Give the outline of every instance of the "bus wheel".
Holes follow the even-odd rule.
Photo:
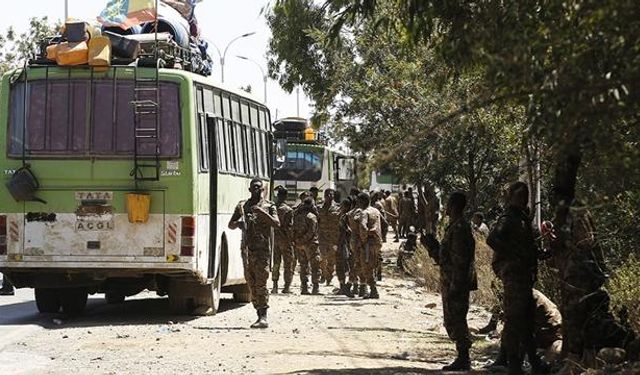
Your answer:
[[[39,312],[45,314],[51,314],[60,312],[61,303],[57,289],[35,288],[35,294],[36,304]]]
[[[116,291],[107,291],[105,294],[105,299],[108,304],[120,304],[124,303],[126,297],[123,293]]]
[[[236,302],[246,303],[251,302],[251,294],[249,290],[247,285],[246,284],[241,287],[241,289],[236,292],[233,293],[233,300]]]
[[[86,289],[82,288],[68,288],[60,291],[60,299],[63,313],[70,316],[75,316],[79,315],[83,313],[86,307],[88,297],[88,293]]]

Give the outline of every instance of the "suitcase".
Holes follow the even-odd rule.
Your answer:
[[[88,48],[89,52],[88,63],[92,66],[109,66],[111,62],[111,40],[107,37],[101,36],[97,36],[92,38],[89,42]]]
[[[79,65],[87,64],[89,56],[89,50],[86,42],[75,43],[63,42],[58,45],[57,52],[57,61],[58,65],[64,66]]]

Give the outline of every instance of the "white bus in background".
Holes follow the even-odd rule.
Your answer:
[[[308,191],[313,187],[319,188],[319,197],[322,198],[324,190],[330,188],[338,191],[342,197],[346,197],[352,188],[356,186],[357,176],[355,158],[350,156],[346,153],[336,150],[328,146],[325,138],[311,127],[310,123],[304,118],[290,117],[277,120],[273,125],[274,131],[274,137],[279,146],[282,158],[279,164],[277,161],[273,179],[273,186],[282,185],[288,189],[288,202],[295,202],[302,191]]]
[[[380,191],[403,192],[403,186],[400,182],[398,177],[388,168],[382,168],[371,171],[371,181],[369,191]]]

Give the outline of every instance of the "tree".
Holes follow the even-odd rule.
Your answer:
[[[443,119],[443,114],[459,110],[466,105],[469,96],[485,89],[478,73],[470,71],[455,76],[425,45],[409,49],[396,30],[380,30],[375,22],[366,20],[333,39],[330,26],[335,20],[326,8],[305,0],[288,0],[277,3],[267,17],[273,33],[269,54],[271,74],[282,81],[296,78],[294,84],[302,84],[307,92],[315,101],[316,118],[320,118],[334,139],[347,139],[352,150],[365,155],[374,166],[390,166],[411,183],[437,186],[443,193],[462,188],[470,193],[471,209],[492,208],[498,205],[498,191],[505,182],[516,177],[518,160],[519,135],[523,130],[524,109],[493,106],[472,111],[462,117]],[[379,12],[383,14],[398,14],[401,10],[388,0]],[[326,57],[324,63],[312,58],[300,58],[309,55]]]
[[[38,47],[41,40],[45,37],[55,35],[59,27],[49,24],[47,16],[40,18],[35,17],[30,19],[29,28],[26,32],[17,35],[13,27],[9,27],[4,35],[0,35],[0,74],[12,69],[22,66],[26,60],[33,57]]]

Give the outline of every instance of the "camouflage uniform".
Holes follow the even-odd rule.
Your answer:
[[[365,282],[360,278],[361,272],[360,255],[361,249],[359,237],[359,231],[358,222],[363,211],[357,207],[347,213],[346,222],[350,233],[349,240],[350,249],[351,251],[349,261],[349,282],[356,286],[358,285],[359,281],[363,283]]]
[[[359,239],[359,262],[360,280],[365,283],[374,288],[376,284],[376,279],[375,275],[378,263],[378,259],[382,245],[381,213],[375,208],[370,206],[362,210],[359,218],[357,235]]]
[[[293,223],[293,209],[284,202],[277,206],[277,212],[280,223],[280,227],[275,230],[274,234],[274,254],[272,276],[272,280],[277,284],[280,274],[280,269],[281,263],[284,263],[283,270],[285,285],[290,285],[293,277],[295,266],[294,252],[291,238]]]
[[[348,212],[341,212],[339,222],[340,233],[338,245],[338,249],[336,259],[336,275],[341,285],[345,285],[346,283],[347,270],[350,270],[350,252],[351,254],[350,245],[350,235],[348,225]],[[348,281],[352,282],[355,280],[351,279]]]
[[[471,340],[467,322],[467,315],[469,307],[469,301],[470,291],[477,290],[477,278],[475,268],[475,241],[469,224],[463,217],[448,225],[440,249],[439,261],[440,269],[441,291],[444,316],[444,325],[450,338],[455,342],[458,352],[468,351],[471,346]]]
[[[319,209],[318,221],[319,227],[318,231],[321,269],[325,280],[329,283],[333,276],[334,270],[336,267],[336,260],[340,236],[340,208],[336,203],[332,202],[331,204],[327,203],[323,204]]]
[[[533,285],[537,276],[537,249],[535,245],[532,224],[527,211],[509,206],[498,220],[495,226],[487,239],[487,244],[494,250],[493,269],[504,285],[504,308],[505,324],[502,338],[507,352],[507,358],[511,366],[518,367],[522,362],[524,353],[535,353],[534,332],[534,316],[535,308],[533,300]]]
[[[389,196],[385,198],[383,202],[384,208],[387,214],[387,221],[394,231],[395,237],[397,239],[399,238],[398,221],[399,218],[398,213],[398,206],[397,199],[393,195],[389,195]]]
[[[415,203],[413,197],[409,197],[403,196],[399,203],[399,226],[400,236],[404,238],[405,237],[414,218],[416,210]]]
[[[300,277],[303,288],[307,286],[309,281],[309,267],[311,270],[311,281],[313,285],[318,285],[320,277],[320,271],[319,267],[320,259],[318,239],[318,222],[317,217],[313,212],[306,209],[303,204],[295,211],[293,225],[294,243],[300,267]]]
[[[634,333],[617,322],[609,310],[609,296],[607,292],[601,289],[606,280],[605,271],[600,267],[603,263],[603,256],[595,236],[595,226],[591,216],[585,208],[572,208],[567,217],[567,223],[560,231],[558,239],[552,244],[554,252],[554,266],[558,268],[561,288],[561,309],[563,320],[563,353],[571,355],[577,359],[581,358],[585,349],[597,350],[604,347],[624,347],[634,340]]]
[[[535,289],[533,291],[533,298],[535,306],[535,332],[536,348],[547,349],[555,342],[562,339],[562,334],[561,330],[562,324],[562,317],[558,308],[552,301],[539,291]]]
[[[259,207],[263,209],[273,218],[278,222],[278,216],[276,208],[271,202],[262,199],[258,202],[249,200],[240,202],[236,207],[233,215],[230,221],[237,221],[242,217],[246,226],[242,247],[242,253],[245,277],[247,284],[251,294],[251,302],[256,309],[264,309],[268,308],[269,293],[267,287],[267,281],[269,277],[269,266],[271,255],[271,246],[272,224],[261,214],[253,212],[255,207]]]

